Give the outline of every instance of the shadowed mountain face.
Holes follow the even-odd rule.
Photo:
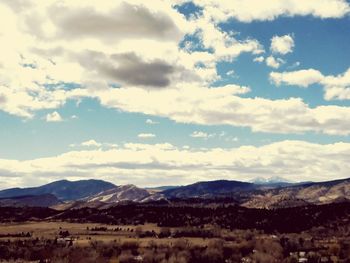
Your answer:
[[[178,198],[207,197],[213,197],[225,195],[229,195],[234,194],[238,192],[246,192],[250,190],[255,190],[258,186],[252,183],[236,181],[220,180],[216,180],[218,181],[200,182],[185,186],[183,186],[173,189],[169,189],[162,192],[167,198]]]
[[[86,180],[74,181],[62,180],[47,184],[42,186],[29,188],[13,188],[0,191],[0,198],[3,198],[21,196],[51,194],[55,196],[61,200],[75,200],[85,198],[99,193],[106,190],[117,187],[114,184],[100,180]]]
[[[42,194],[44,195],[28,196],[23,196],[8,198],[1,198],[0,201],[0,206],[3,207],[48,207],[56,205],[62,203],[57,197],[51,194]]]

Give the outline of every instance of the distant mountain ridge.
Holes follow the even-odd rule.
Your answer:
[[[242,205],[251,208],[275,208],[297,206],[297,204],[325,204],[337,202],[345,202],[350,201],[350,178],[343,179],[321,182],[308,182],[299,184],[295,184],[290,186],[270,189],[256,193],[252,193],[249,200],[241,204]]]
[[[257,187],[252,183],[238,181],[220,180],[213,181],[199,182],[190,185],[178,187],[173,189],[169,189],[162,192],[167,198],[180,198],[203,197],[213,197],[223,195],[227,195],[233,193],[237,191],[246,191],[253,190]]]
[[[169,199],[174,198],[203,198],[230,197],[237,201],[238,204],[249,208],[277,208],[303,206],[311,204],[324,204],[338,202],[345,202],[350,201],[350,178],[337,180],[321,182],[290,183],[274,182],[259,184],[236,181],[227,181],[223,180],[204,182],[199,182],[194,184],[163,191],[164,196]]]
[[[350,178],[337,180],[321,182],[289,183],[285,183],[273,181],[266,183],[257,183],[225,180],[205,181],[183,186],[163,190],[153,189],[145,189],[130,184],[117,186],[111,183],[99,180],[84,180],[72,182],[65,180],[57,181],[43,186],[28,188],[14,188],[0,191],[0,206],[24,206],[28,205],[33,206],[52,206],[61,210],[86,207],[103,209],[117,205],[131,202],[138,203],[157,202],[161,201],[167,203],[198,199],[203,200],[213,200],[219,202],[222,200],[231,200],[232,204],[238,205],[250,208],[279,208],[303,206],[313,204],[317,205],[322,204],[345,202],[350,202]],[[39,196],[43,196],[43,202],[40,202]]]
[[[31,196],[47,194],[51,194],[57,197],[58,199],[66,201],[67,200],[75,200],[85,198],[115,187],[117,187],[113,184],[105,181],[99,180],[91,179],[89,180],[85,180],[73,181],[63,180],[57,181],[44,185],[38,187],[24,188],[13,188],[0,191],[0,198],[16,197],[21,196]]]

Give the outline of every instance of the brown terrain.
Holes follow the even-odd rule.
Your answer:
[[[148,262],[156,263],[177,262],[201,263],[256,262],[266,263],[275,262],[350,262],[350,224],[349,179],[317,183],[267,185],[227,181],[200,182],[192,185],[160,190],[139,188],[133,185],[116,186],[99,182],[96,190],[90,189],[91,195],[87,196],[82,191],[72,199],[72,191],[68,181],[54,183],[36,188],[29,188],[32,195],[18,196],[1,196],[5,193],[28,193],[27,189],[13,189],[0,191],[0,258],[0,262]],[[79,184],[75,182],[74,187],[79,189]],[[101,191],[100,186],[109,188]],[[52,193],[60,194],[60,199]]]

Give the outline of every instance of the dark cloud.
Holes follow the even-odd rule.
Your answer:
[[[98,37],[108,41],[126,38],[138,38],[142,37],[160,39],[158,40],[171,39],[178,39],[181,35],[180,31],[168,15],[160,12],[152,12],[144,6],[136,6],[126,3],[122,3],[117,8],[113,9],[108,13],[98,13],[95,9],[88,7],[78,9],[73,9],[60,5],[54,5],[49,10],[49,15],[53,22],[58,28],[58,36],[69,39],[74,38],[80,38],[86,36]]]
[[[161,87],[168,86],[170,82],[169,77],[175,70],[174,66],[168,64],[164,61],[157,59],[150,62],[145,62],[143,61],[133,53],[127,53],[129,54],[114,55],[110,57],[120,65],[116,71],[114,68],[106,69],[106,74],[113,76],[124,81],[129,84]]]
[[[3,104],[5,104],[7,100],[7,97],[6,99],[5,95],[0,94],[0,105]]]
[[[45,49],[34,47],[30,49],[32,50],[31,51],[36,54],[46,57],[52,58],[53,57],[60,56],[64,54],[64,49],[62,47],[58,47],[49,49]]]
[[[14,178],[21,177],[22,175],[22,174],[15,172],[10,171],[5,169],[0,169],[0,178]]]
[[[32,3],[30,1],[26,0],[2,0],[1,2],[9,6],[13,11],[18,12],[25,10],[31,7],[32,5]]]
[[[80,64],[87,69],[118,83],[131,85],[142,86],[157,87],[159,88],[169,86],[171,75],[177,70],[176,66],[171,65],[164,61],[157,59],[150,61],[144,61],[134,53],[117,54],[107,57],[104,53],[93,52],[89,51],[78,57]]]

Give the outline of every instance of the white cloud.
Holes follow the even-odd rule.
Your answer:
[[[235,72],[234,70],[230,70],[226,72],[226,75],[228,76],[232,76],[236,73]]]
[[[213,137],[217,135],[214,133],[210,134],[205,132],[199,131],[195,131],[189,135],[191,136],[189,137],[198,138],[208,139]]]
[[[309,15],[320,18],[340,18],[346,16],[350,11],[349,3],[345,0],[310,0],[306,1],[294,0],[285,1],[267,0],[263,1],[259,0],[224,0],[220,1],[210,0],[195,0],[194,3],[199,6],[204,8],[204,12],[210,13],[214,20],[220,22],[233,18],[243,22],[249,22],[257,20],[264,21],[268,20],[269,21],[273,20],[281,16],[286,16],[290,17],[297,16],[307,16]]]
[[[151,119],[147,119],[145,123],[147,124],[154,125],[159,124],[159,122],[157,122]]]
[[[84,147],[98,148],[102,147],[106,149],[109,148],[117,148],[118,146],[118,144],[105,142],[97,142],[96,140],[92,139],[79,143],[80,144],[75,143],[69,144],[69,148]]]
[[[0,159],[0,166],[3,174],[10,176],[6,178],[6,183],[1,185],[2,188],[13,186],[28,186],[27,182],[46,183],[60,178],[75,179],[90,178],[92,173],[97,178],[107,180],[119,184],[133,183],[141,186],[153,184],[158,185],[172,183],[188,184],[197,181],[221,179],[242,180],[248,181],[258,176],[267,177],[277,175],[297,181],[313,180],[317,181],[347,178],[350,167],[350,143],[319,144],[297,141],[282,141],[258,147],[252,146],[243,146],[236,148],[216,148],[199,150],[187,147],[177,147],[168,143],[158,144],[126,144],[118,149],[73,151],[52,157],[22,161],[16,160]]]
[[[332,135],[348,135],[350,132],[350,108],[343,106],[319,106],[311,108],[299,98],[294,98],[274,100],[259,98],[243,98],[235,95],[240,89],[234,86],[230,86],[218,88],[209,88],[190,86],[186,86],[182,88],[152,91],[136,88],[124,88],[104,90],[94,94],[100,101],[100,103],[106,107],[119,109],[128,112],[136,112],[168,118],[180,123],[189,123],[205,125],[229,125],[241,127],[249,127],[255,132],[284,133],[302,133],[309,132],[322,133]]]
[[[0,41],[3,45],[0,54],[0,109],[8,113],[26,118],[33,118],[36,112],[42,110],[57,110],[69,100],[80,100],[84,98],[97,99],[104,107],[168,118],[177,122],[210,125],[229,125],[241,127],[248,127],[255,131],[279,133],[297,133],[312,132],[330,134],[347,134],[350,126],[349,107],[331,106],[322,106],[311,108],[300,99],[271,100],[260,98],[242,98],[238,96],[250,92],[250,87],[234,85],[210,88],[211,83],[219,78],[216,69],[218,61],[231,61],[243,53],[251,53],[256,57],[265,51],[257,40],[250,38],[239,40],[232,34],[218,27],[219,22],[234,17],[241,21],[270,20],[282,15],[313,15],[319,17],[341,17],[347,12],[348,6],[344,1],[332,0],[326,4],[322,0],[284,2],[280,1],[271,1],[262,5],[260,1],[222,1],[218,3],[207,0],[195,2],[200,6],[204,6],[203,15],[187,20],[172,7],[170,2],[154,0],[146,5],[141,0],[126,1],[104,1],[97,6],[94,1],[56,1],[52,0],[40,2],[28,0],[25,8],[16,7],[8,1],[0,3],[0,14],[6,27],[0,27]],[[345,86],[347,75],[327,79],[327,99],[350,97]],[[209,51],[188,50],[179,48],[179,43],[186,34],[197,37],[202,48]],[[88,28],[78,19],[86,15],[91,18]],[[116,14],[123,16],[129,30],[124,30]],[[272,65],[285,63],[278,58],[273,58]],[[121,31],[120,35],[110,33],[117,29]],[[132,74],[136,72],[142,72],[147,68],[147,74]],[[67,83],[75,83],[67,90]],[[326,110],[326,117],[319,114]],[[129,20],[132,14],[136,20]]]
[[[267,57],[265,61],[267,66],[277,69],[278,68],[283,64],[286,62],[280,58],[277,58],[277,59],[272,56],[268,56],[270,57]]]
[[[231,61],[238,56],[243,53],[251,53],[256,55],[264,52],[264,49],[258,41],[254,39],[248,39],[241,41],[237,40],[231,35],[226,32],[222,31],[217,25],[213,24],[211,14],[205,14],[204,16],[197,20],[193,22],[197,29],[197,34],[201,40],[201,44],[206,48],[213,49],[214,53],[213,54],[216,60],[221,61]]]
[[[85,141],[81,143],[81,146],[90,147],[101,147],[102,145],[101,143],[97,142],[96,141],[92,139],[92,140]]]
[[[171,88],[183,85],[207,85],[219,78],[216,69],[217,62],[232,60],[244,52],[258,54],[264,51],[257,40],[249,39],[238,40],[212,23],[210,16],[203,16],[193,20],[187,20],[172,7],[170,2],[156,0],[146,5],[141,0],[119,1],[104,1],[98,5],[93,1],[59,1],[51,0],[40,2],[28,0],[24,9],[8,1],[2,2],[0,6],[0,15],[5,26],[0,29],[0,40],[2,47],[0,54],[0,77],[0,98],[1,110],[11,114],[31,119],[37,110],[56,109],[62,106],[69,99],[80,101],[83,96],[90,93],[90,89],[95,90],[103,88],[108,84],[125,87],[136,86],[147,89]],[[178,44],[186,34],[198,35],[200,44],[214,52],[179,49]],[[67,83],[74,83],[78,87],[70,90],[64,89]],[[89,17],[89,27],[85,24],[83,17]],[[48,89],[48,85],[55,88]]]
[[[276,53],[284,55],[293,51],[294,45],[294,40],[291,35],[286,35],[282,36],[274,36],[271,40],[271,44],[270,48],[273,53]]]
[[[295,85],[303,87],[308,87],[308,86],[313,84],[318,83],[323,80],[323,76],[322,73],[316,70],[312,69],[305,69],[307,70],[302,70],[287,72],[280,73],[276,72],[271,72],[270,75],[270,80],[277,85],[286,84],[291,85]]]
[[[256,57],[252,60],[255,62],[263,63],[262,62],[266,59],[262,56],[258,56],[260,57]]]
[[[223,86],[219,86],[211,89],[218,93],[217,94],[229,92],[232,96],[233,94],[236,95],[246,94],[250,92],[252,92],[251,91],[250,87],[244,86],[240,86],[233,84],[227,84]],[[204,89],[203,90],[204,92]]]
[[[49,122],[59,122],[63,121],[62,117],[60,115],[57,111],[53,111],[55,112],[49,113],[46,115],[46,121]]]
[[[324,79],[321,84],[325,86],[325,99],[327,100],[331,100],[335,99],[340,100],[349,100],[350,98],[350,68],[348,68],[348,70],[342,74],[340,74],[336,76],[325,76]]]
[[[283,85],[281,84],[290,85],[294,85],[306,88],[313,84],[319,84],[323,86],[325,91],[324,98],[327,100],[332,100],[336,99],[341,100],[346,100],[350,99],[350,67],[347,71],[342,74],[335,76],[330,75],[326,76],[319,71],[314,69],[307,69],[295,71],[285,72],[280,73],[276,72],[270,73],[270,80],[277,85]]]
[[[145,139],[151,138],[155,138],[157,136],[155,134],[149,133],[140,133],[139,135],[138,133],[138,138]]]

